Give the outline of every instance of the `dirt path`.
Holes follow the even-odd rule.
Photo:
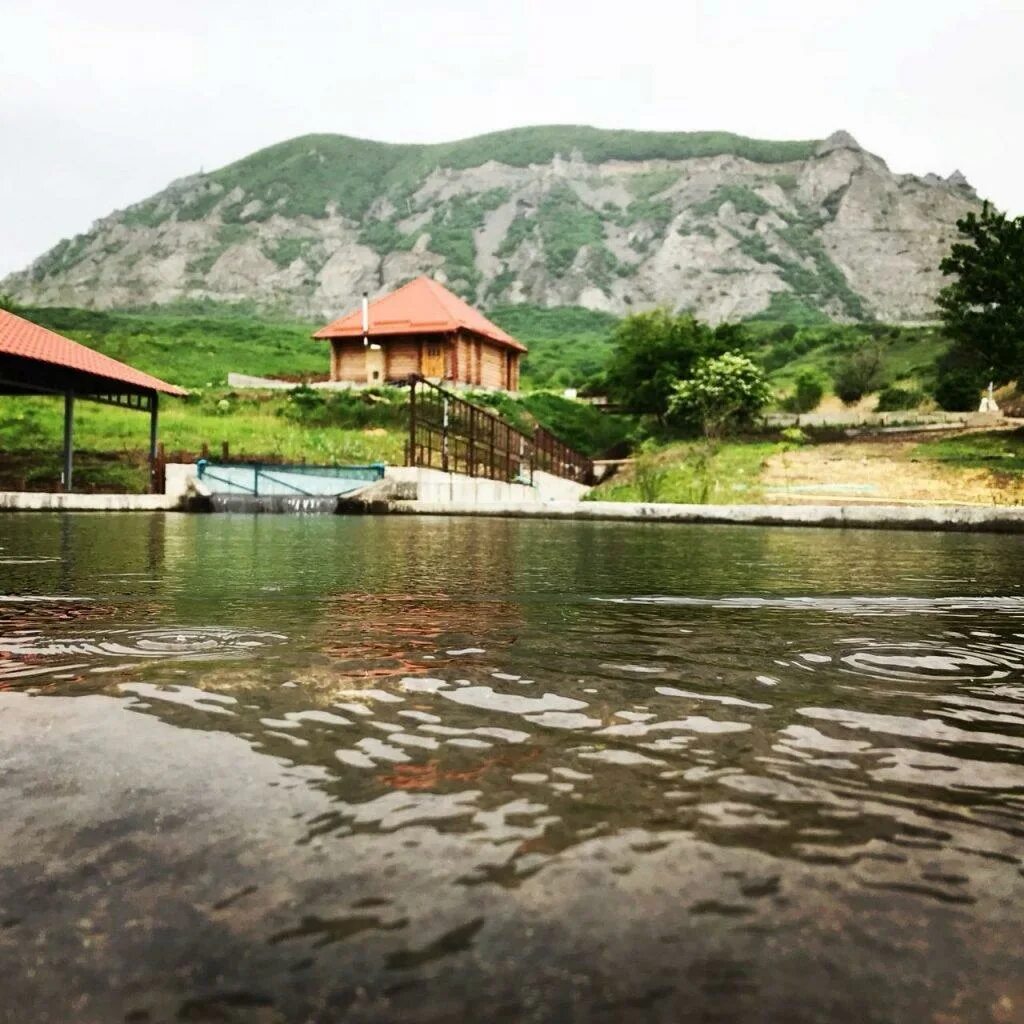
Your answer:
[[[1009,480],[987,470],[958,468],[916,458],[914,452],[921,438],[914,437],[884,438],[809,446],[773,456],[767,462],[760,478],[766,502],[787,503],[802,501],[822,503],[850,502],[955,504],[1015,504],[1024,502],[1024,479]]]

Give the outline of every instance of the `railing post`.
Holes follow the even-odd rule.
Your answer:
[[[412,466],[417,465],[416,450],[416,430],[417,394],[416,390],[417,380],[414,374],[410,379],[410,398],[409,425],[410,429],[407,465]]]
[[[449,404],[447,396],[442,398],[442,423],[441,454],[442,468],[444,472],[449,472]]]
[[[158,392],[153,391],[150,396],[150,428],[149,451],[150,493],[161,493],[164,489],[158,480],[157,457],[158,411]]]

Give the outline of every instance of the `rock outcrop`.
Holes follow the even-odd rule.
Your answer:
[[[311,136],[274,146],[220,170],[179,179],[148,200],[103,218],[88,232],[64,242],[0,284],[0,289],[29,304],[121,308],[197,300],[252,304],[319,320],[353,305],[363,290],[378,294],[424,272],[485,307],[502,304],[575,305],[621,313],[662,304],[718,321],[763,313],[792,318],[814,311],[838,319],[922,320],[934,316],[934,296],[943,283],[937,267],[956,234],[955,221],[980,203],[962,175],[897,175],[843,130],[820,142],[772,143],[719,134],[679,135],[537,128],[438,146],[389,146],[337,136]]]

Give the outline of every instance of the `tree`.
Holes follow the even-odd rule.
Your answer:
[[[747,357],[735,352],[727,352],[718,357],[701,359],[696,365],[692,376],[674,385],[669,407],[671,414],[699,424],[707,438],[716,438],[739,426],[750,423],[771,398],[771,393],[763,371]]]
[[[856,404],[865,394],[878,388],[882,383],[883,356],[881,349],[877,346],[872,345],[861,349],[837,368],[833,378],[833,383],[836,394],[845,405]]]
[[[937,300],[948,336],[952,339],[959,370],[973,369],[981,378],[988,374],[1001,384],[1018,377],[1024,370],[1024,216],[1010,219],[985,202],[979,215],[972,212],[956,223],[965,241],[956,242],[939,266],[945,276],[956,275],[956,279],[941,290]]]
[[[663,308],[626,317],[617,325],[613,337],[615,347],[605,373],[609,396],[633,412],[654,415],[663,420],[675,382],[689,377],[700,358],[719,356],[729,349],[742,347],[745,343],[744,329],[736,325],[722,325],[714,329],[688,315],[675,316]]]
[[[0,293],[0,310],[7,311],[13,313],[17,313],[19,308],[17,301],[12,295],[5,293]]]

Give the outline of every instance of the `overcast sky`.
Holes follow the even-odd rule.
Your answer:
[[[528,124],[573,123],[612,128],[731,131],[767,139],[821,138],[842,127],[900,172],[948,174],[959,167],[981,194],[1015,215],[1024,212],[1023,72],[1024,0],[614,0],[366,0],[183,0],[152,4],[135,0],[0,0],[0,275],[21,267],[62,238],[86,230],[93,220],[160,190],[175,177],[223,165],[266,145],[309,132],[334,132],[389,141],[441,141]]]

